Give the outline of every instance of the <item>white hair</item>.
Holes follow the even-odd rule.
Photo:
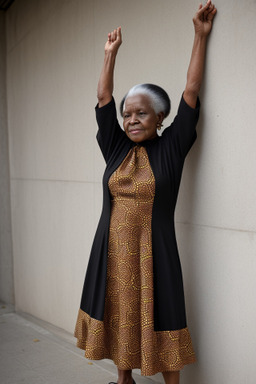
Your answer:
[[[163,112],[165,117],[169,114],[170,110],[170,101],[169,97],[165,91],[160,87],[152,84],[140,84],[136,85],[131,88],[121,102],[120,109],[122,115],[125,108],[125,102],[128,97],[133,96],[140,94],[147,96],[150,100],[153,108],[156,114]]]

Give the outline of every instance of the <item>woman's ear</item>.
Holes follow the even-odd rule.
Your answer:
[[[164,117],[164,112],[161,112],[157,114],[158,120],[158,124],[162,125],[162,123],[164,119],[165,115]]]

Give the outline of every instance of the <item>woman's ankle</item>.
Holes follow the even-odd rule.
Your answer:
[[[118,369],[118,379],[117,384],[133,384],[132,371],[133,370],[122,370]]]
[[[180,372],[178,371],[169,371],[167,372],[162,372],[163,378],[164,376],[165,384],[179,384]]]

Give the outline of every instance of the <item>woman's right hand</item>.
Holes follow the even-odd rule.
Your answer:
[[[108,35],[108,39],[105,45],[105,53],[112,53],[116,55],[121,44],[122,44],[122,40],[121,27],[118,27],[118,28],[114,30],[110,33]]]

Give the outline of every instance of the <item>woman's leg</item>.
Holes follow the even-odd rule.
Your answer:
[[[131,384],[133,383],[132,374],[132,370],[120,370],[118,367],[118,384]]]
[[[169,372],[164,372],[162,373],[165,381],[165,384],[179,384],[179,382],[180,372],[178,371],[167,371]]]

